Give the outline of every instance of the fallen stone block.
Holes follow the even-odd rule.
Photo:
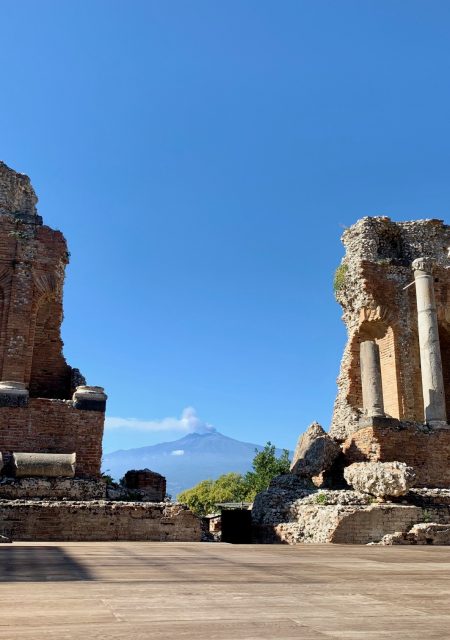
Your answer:
[[[329,470],[340,453],[340,447],[324,430],[317,422],[313,422],[309,427],[305,433],[300,437],[295,451],[291,467],[291,473],[299,476],[311,478],[320,474],[324,471]]]
[[[386,463],[376,462],[367,462],[355,463],[349,466],[344,469],[344,476],[346,480],[355,490],[373,495],[380,498],[395,497],[405,495],[413,485],[415,478],[415,474],[412,468],[401,462],[395,461]]]

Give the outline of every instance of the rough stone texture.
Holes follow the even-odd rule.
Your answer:
[[[252,514],[254,537],[255,542],[266,543],[285,543],[289,544],[312,543],[361,544],[377,543],[386,535],[401,531],[409,531],[413,525],[430,518],[436,523],[450,525],[450,504],[430,504],[423,506],[399,503],[391,503],[375,504],[371,496],[353,491],[309,491],[299,489],[289,494],[280,490],[269,489],[256,497]]]
[[[450,545],[450,524],[426,523],[420,523],[415,525],[407,532],[398,531],[393,534],[386,534],[378,544],[383,546],[402,545]]]
[[[427,488],[412,488],[404,498],[408,504],[411,504],[424,507],[440,505],[450,505],[450,489],[435,488],[431,489]]]
[[[344,232],[343,239],[346,251],[336,282],[336,296],[343,309],[343,318],[348,330],[348,339],[342,360],[338,383],[338,391],[330,434],[338,440],[344,440],[359,428],[359,420],[362,414],[362,400],[359,343],[366,340],[375,340],[380,350],[384,406],[386,414],[403,421],[423,422],[424,416],[417,322],[416,296],[414,286],[403,289],[413,281],[412,263],[414,259],[429,255],[433,262],[434,289],[436,300],[447,412],[450,416],[450,277],[448,251],[450,244],[450,228],[439,220],[424,220],[396,223],[385,217],[365,217]]]
[[[148,469],[144,469],[142,470],[128,470],[124,477],[124,484],[127,489],[138,491],[142,499],[158,502],[164,500],[166,495],[166,480],[164,476]]]
[[[361,544],[378,543],[385,535],[400,532],[407,533],[413,525],[426,521],[430,521],[450,527],[450,489],[412,489],[407,495],[379,504],[373,496],[356,491],[344,490],[320,490],[307,488],[300,482],[289,482],[284,480],[285,476],[280,476],[269,489],[257,495],[254,502],[252,514],[254,541],[261,543],[322,543]]]
[[[201,537],[200,519],[183,505],[162,503],[90,501],[85,502],[55,501],[0,500],[0,534],[11,538],[15,541],[95,541],[122,540],[175,541],[200,541]]]
[[[338,445],[323,429],[317,422],[313,422],[308,428],[304,434],[300,437],[296,447],[291,467],[291,472],[296,475],[310,478],[318,475],[322,472],[330,469],[332,465],[340,453],[340,449]]]
[[[402,462],[395,461],[391,462],[367,462],[355,463],[344,469],[344,476],[347,482],[357,491],[370,494],[380,498],[391,497],[398,497],[406,494],[413,485],[415,476],[413,469]]]
[[[28,176],[11,170],[5,163],[0,162],[0,214],[4,214],[16,216],[20,218],[20,216],[28,216],[34,219],[35,224],[40,224],[40,219],[37,215],[36,208],[37,198]]]
[[[252,514],[252,519],[253,523],[259,525],[272,524],[289,520],[292,505],[297,500],[318,492],[310,485],[306,486],[304,480],[294,475],[283,475],[277,477],[272,480],[268,489],[256,495],[253,503]]]
[[[103,499],[107,498],[107,485],[99,480],[88,480],[77,478],[10,478],[6,477],[0,479],[0,500],[33,499],[46,499],[59,500],[64,499],[80,501]],[[123,496],[126,497],[126,491]]]
[[[63,316],[62,298],[65,269],[69,256],[65,239],[61,233],[42,224],[42,219],[35,213],[37,199],[27,176],[16,173],[0,162],[0,380],[24,384],[29,391],[30,399],[26,407],[26,397],[10,402],[4,393],[1,398],[7,406],[0,406],[0,452],[18,451],[33,452],[77,453],[81,475],[94,475],[99,473],[104,414],[100,412],[95,416],[89,415],[95,412],[76,410],[71,402],[54,405],[52,400],[71,401],[74,383],[84,382],[78,370],[74,370],[67,364],[63,355],[60,329]]]
[[[380,427],[374,426],[361,429],[349,436],[342,446],[343,454],[348,465],[354,462],[386,462],[398,460],[413,468],[416,475],[414,487],[431,487],[446,488],[450,487],[450,428],[429,428],[424,425],[401,423],[396,426]]]

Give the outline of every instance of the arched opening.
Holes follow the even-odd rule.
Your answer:
[[[439,337],[441,354],[444,388],[445,399],[447,419],[448,421],[450,418],[450,327],[446,324],[439,324]]]
[[[402,400],[399,385],[400,379],[398,358],[394,328],[387,323],[385,319],[377,319],[362,322],[360,329],[352,345],[352,358],[351,377],[352,383],[350,387],[349,402],[354,408],[363,409],[361,381],[360,356],[359,351],[361,342],[368,340],[375,341],[379,348],[384,407],[385,413],[391,417],[399,419],[403,418]]]

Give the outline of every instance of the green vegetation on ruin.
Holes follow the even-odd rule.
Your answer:
[[[348,271],[348,266],[346,263],[342,263],[342,264],[338,266],[334,275],[333,288],[336,295],[345,285],[346,281],[346,275]]]

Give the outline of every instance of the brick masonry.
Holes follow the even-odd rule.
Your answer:
[[[166,495],[166,478],[160,474],[147,469],[140,470],[129,470],[124,477],[124,483],[125,487],[131,490],[138,490],[147,500],[156,501],[163,501]]]
[[[171,541],[198,542],[201,538],[200,519],[184,506],[160,503],[113,502],[100,500],[83,502],[53,501],[0,500],[0,535],[5,535],[16,541],[106,541],[110,540],[147,541]]]
[[[77,410],[71,400],[75,386],[86,384],[79,371],[70,367],[63,356],[60,328],[63,317],[62,303],[65,267],[70,257],[63,234],[42,224],[42,219],[36,212],[37,198],[27,176],[19,174],[0,162],[0,380],[23,383],[29,391],[30,398],[27,406],[0,406],[0,452],[22,451],[26,452],[77,453],[76,476],[98,476],[100,472],[104,411]],[[4,398],[0,405],[15,404]]]
[[[78,410],[73,408],[71,401],[30,398],[29,402],[27,407],[0,407],[0,448],[2,452],[23,451],[21,452],[77,453],[76,470],[76,477],[98,476],[100,472],[101,456],[101,446],[103,430],[104,414],[100,412]]]
[[[446,488],[450,487],[450,429],[428,429],[421,425],[408,424],[402,423],[398,428],[373,426],[361,429],[349,436],[343,444],[343,451],[347,465],[354,462],[375,461],[386,462],[397,460],[405,463],[413,468],[416,474],[415,487],[427,487]]]

